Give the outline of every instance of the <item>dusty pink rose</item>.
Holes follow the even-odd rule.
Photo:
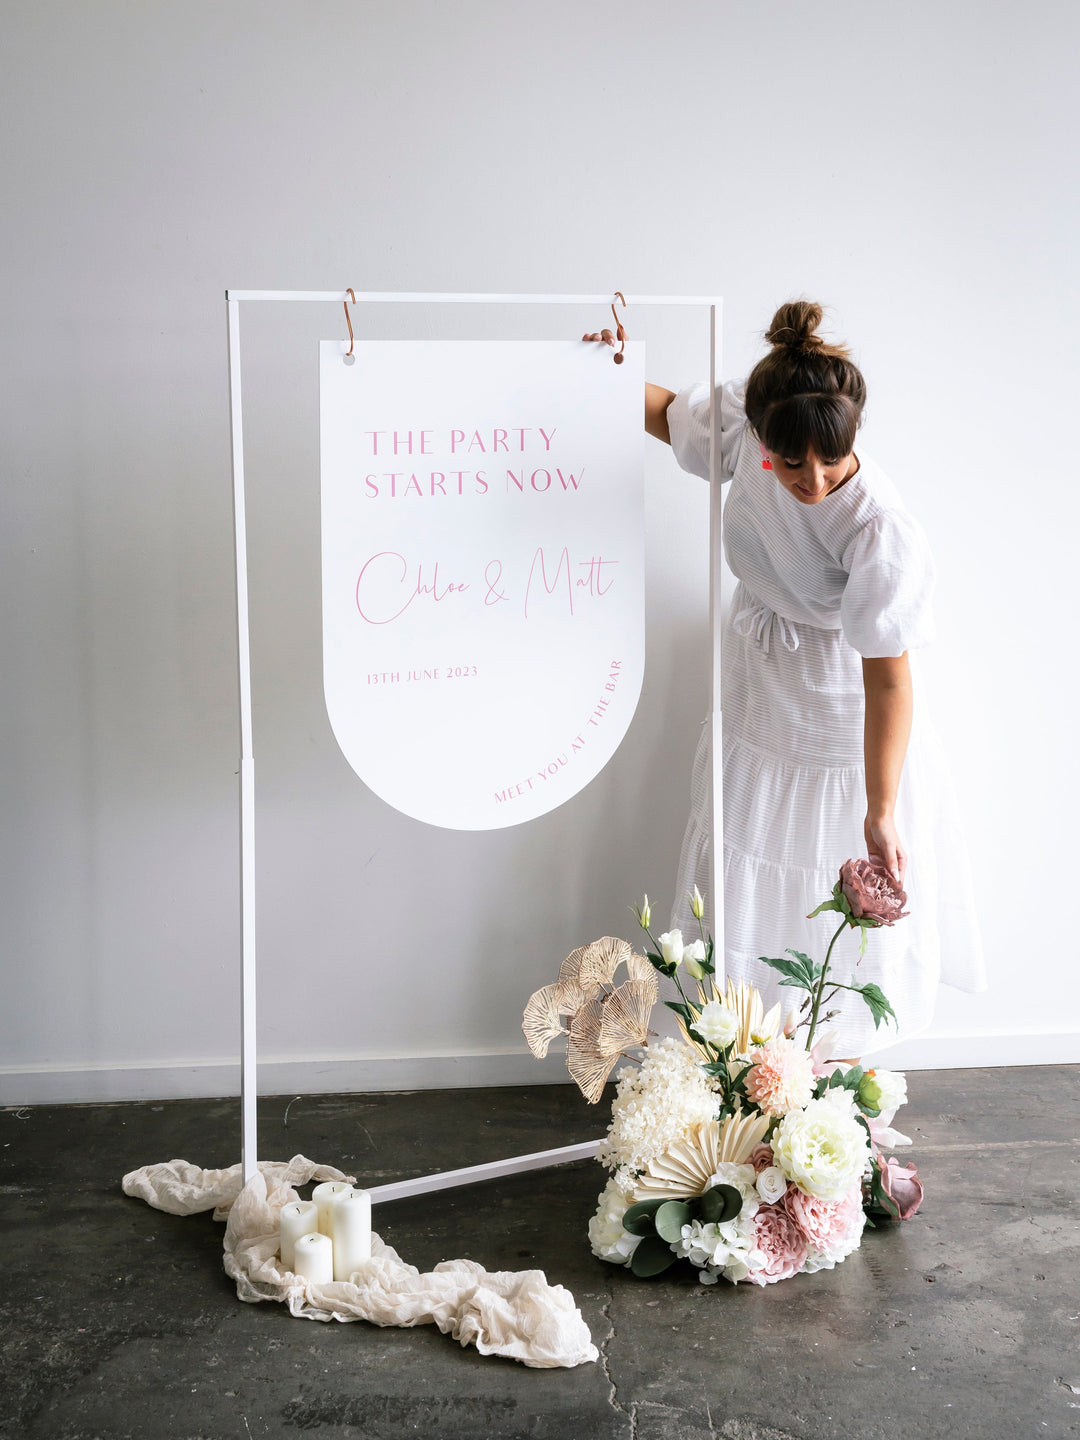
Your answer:
[[[903,1168],[895,1158],[878,1155],[876,1159],[881,1190],[884,1194],[887,1208],[900,1220],[910,1219],[917,1211],[923,1199],[923,1187],[914,1164]]]
[[[773,1204],[761,1204],[755,1216],[755,1246],[766,1258],[765,1266],[750,1273],[746,1279],[760,1286],[789,1278],[799,1272],[806,1260],[808,1251],[806,1238],[785,1208],[784,1201]]]
[[[834,1263],[844,1258],[859,1246],[864,1223],[861,1183],[838,1201],[825,1201],[800,1191],[797,1186],[790,1186],[783,1201],[790,1215],[812,1248]]]
[[[840,882],[843,893],[848,901],[855,919],[866,918],[882,925],[891,925],[908,914],[902,907],[907,901],[906,893],[881,862],[867,859],[848,859],[840,869]]]
[[[764,1170],[774,1165],[775,1161],[772,1149],[768,1143],[763,1142],[758,1144],[749,1156],[747,1163],[753,1166],[755,1173],[759,1174]]]

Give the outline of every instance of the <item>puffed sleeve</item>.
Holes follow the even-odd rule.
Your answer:
[[[709,479],[710,423],[709,391],[707,383],[702,382],[679,392],[669,406],[667,416],[673,452],[681,468],[704,479]],[[717,395],[720,432],[720,477],[722,482],[732,479],[746,428],[745,397],[745,381],[727,382],[718,388]]]
[[[864,659],[897,656],[932,642],[935,632],[931,601],[937,572],[927,539],[919,523],[904,510],[883,510],[857,532],[842,559],[848,576],[841,603],[841,622],[846,639]]]

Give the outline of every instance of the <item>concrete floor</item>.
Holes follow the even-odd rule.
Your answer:
[[[297,1321],[279,1305],[242,1305],[221,1269],[221,1227],[206,1216],[176,1219],[121,1194],[120,1176],[140,1164],[179,1156],[210,1168],[238,1159],[238,1102],[231,1100],[33,1108],[0,1113],[4,1205],[0,1434],[54,1440],[248,1440],[313,1433],[320,1440],[480,1440],[706,1440],[911,1440],[912,1436],[1015,1440],[1080,1435],[1080,1251],[1076,1199],[1080,1178],[1080,1066],[912,1073],[911,1102],[901,1117],[928,1192],[922,1213],[908,1224],[868,1234],[860,1251],[835,1270],[769,1287],[702,1287],[683,1269],[646,1283],[592,1258],[584,1231],[603,1177],[593,1162],[379,1208],[375,1227],[421,1269],[456,1255],[474,1258],[490,1269],[538,1267],[573,1291],[602,1354],[602,1362],[569,1371],[538,1371],[463,1349],[431,1327],[411,1331]],[[603,1127],[607,1106],[589,1108],[571,1086],[308,1098],[273,1099],[261,1102],[261,1153],[271,1159],[302,1153],[377,1182],[588,1139]]]

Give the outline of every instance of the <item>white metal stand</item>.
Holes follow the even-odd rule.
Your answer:
[[[234,508],[240,721],[241,1025],[242,1168],[245,1184],[257,1171],[257,1098],[255,821],[245,489],[239,311],[240,302],[487,304],[611,305],[613,295],[472,294],[317,291],[230,290],[226,292],[230,407],[230,428]],[[601,1141],[597,1140],[374,1188],[370,1193],[376,1203],[587,1158],[596,1153]],[[718,482],[719,444],[713,443],[710,454],[710,599],[713,661],[711,703],[713,775],[722,761],[722,721],[720,685],[721,488]],[[721,297],[629,296],[626,305],[703,306],[709,310],[709,362],[711,435],[717,436],[716,383],[719,360],[718,316],[722,306]],[[718,967],[722,969],[724,952],[724,920],[722,878],[722,786],[712,783],[712,883],[710,901]]]

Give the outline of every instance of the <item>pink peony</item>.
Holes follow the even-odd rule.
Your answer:
[[[914,1164],[903,1168],[894,1156],[887,1159],[879,1154],[876,1158],[878,1178],[887,1209],[899,1220],[909,1220],[917,1211],[923,1199],[923,1187]]]
[[[750,1155],[746,1163],[752,1165],[756,1173],[760,1174],[763,1170],[775,1164],[772,1148],[768,1143],[762,1142],[757,1145]]]
[[[906,893],[880,860],[848,859],[840,869],[840,882],[843,893],[851,907],[853,919],[869,919],[878,924],[890,926],[909,913],[902,909],[907,899]]]
[[[808,1249],[806,1238],[785,1207],[784,1201],[773,1204],[762,1204],[756,1212],[754,1245],[765,1257],[765,1266],[752,1272],[745,1278],[760,1286],[789,1278],[799,1272],[807,1259]]]
[[[775,1037],[750,1055],[754,1063],[746,1078],[746,1092],[765,1114],[782,1115],[793,1109],[802,1109],[812,1097],[815,1078],[813,1062],[809,1053],[790,1039]]]
[[[813,1251],[819,1252],[823,1264],[815,1268],[823,1268],[839,1262],[859,1246],[865,1221],[860,1183],[838,1201],[825,1201],[805,1193],[794,1186],[789,1187],[783,1201],[791,1217]]]

